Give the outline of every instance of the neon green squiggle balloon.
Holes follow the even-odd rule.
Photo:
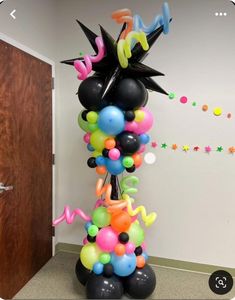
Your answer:
[[[131,47],[133,39],[137,40],[141,44],[142,48],[146,51],[150,48],[149,47],[147,40],[146,35],[144,32],[140,32],[133,31],[129,32],[125,39],[120,39],[117,45],[117,49],[118,57],[120,64],[122,68],[127,68],[128,66],[128,60],[132,55],[131,51]]]
[[[137,190],[136,186],[139,182],[139,181],[138,177],[130,175],[123,177],[120,183],[121,189],[122,189],[124,194],[132,194],[137,193],[138,189]]]

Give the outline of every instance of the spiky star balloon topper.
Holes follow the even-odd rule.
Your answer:
[[[95,76],[103,80],[101,92],[101,100],[105,100],[106,97],[118,83],[122,78],[129,78],[138,79],[147,89],[168,95],[168,93],[155,82],[151,77],[158,76],[164,76],[164,74],[142,63],[151,48],[160,36],[162,32],[168,33],[169,27],[169,22],[171,21],[168,4],[164,2],[162,16],[157,16],[151,25],[146,28],[140,16],[136,15],[132,17],[130,11],[126,9],[120,10],[113,13],[116,17],[116,21],[119,23],[124,22],[117,41],[100,25],[101,37],[98,36],[77,19],[77,21],[90,43],[96,54],[94,56],[90,55],[62,61],[62,63],[75,66],[79,73],[78,78],[84,80],[91,71],[95,71]],[[117,20],[117,14],[120,18]]]

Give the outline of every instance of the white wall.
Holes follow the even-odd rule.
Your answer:
[[[76,17],[98,33],[99,22],[115,36],[118,32],[119,26],[112,21],[110,15],[113,10],[127,6],[144,17],[145,22],[149,24],[155,14],[160,12],[162,1],[116,0],[66,0],[9,0],[0,6],[0,30],[14,39],[57,62],[56,135],[56,197],[57,201],[56,214],[60,215],[65,204],[69,204],[72,208],[81,207],[89,214],[96,199],[94,190],[97,177],[94,171],[87,167],[86,162],[89,154],[82,140],[83,133],[76,124],[77,114],[82,108],[75,94],[79,84],[75,72],[72,67],[59,64],[57,61],[77,56],[79,52],[90,53],[91,48],[75,21]],[[152,166],[144,165],[136,174],[140,179],[138,203],[145,205],[148,211],[155,210],[158,214],[158,218],[154,226],[146,230],[146,237],[149,255],[231,267],[235,267],[235,195],[234,180],[235,176],[234,157],[224,154],[212,153],[209,157],[203,153],[190,153],[156,150],[149,148],[157,154],[157,163]],[[233,55],[235,46],[234,25],[234,7],[229,1],[217,0],[168,0],[173,18],[170,35],[161,37],[145,62],[167,75],[158,81],[166,90],[175,92],[178,96],[185,95],[201,104],[207,103],[211,108],[218,105],[235,116],[234,95],[234,77],[235,69]],[[160,94],[151,93],[148,106],[154,113],[156,123],[150,135],[159,142],[207,146],[216,146],[221,144],[227,147],[234,144],[234,118],[229,121],[225,117],[216,118],[210,113],[202,113],[199,108],[193,108],[188,104],[184,106],[177,101],[172,102]],[[62,224],[57,227],[57,237],[59,242],[81,244],[84,235],[83,222],[78,219],[73,225]],[[17,8],[17,21],[13,20],[5,13]],[[229,16],[220,18],[214,16],[215,11],[226,11]]]
[[[144,165],[137,174],[140,179],[138,202],[145,205],[149,211],[153,210],[158,213],[158,219],[154,226],[146,230],[146,238],[150,255],[195,262],[231,267],[235,267],[235,199],[234,177],[235,179],[234,157],[224,154],[213,153],[209,156],[203,153],[184,153],[180,151],[176,153],[170,150],[155,150],[158,162],[152,166]],[[232,31],[234,27],[234,13],[232,4],[228,1],[217,0],[197,1],[175,0],[169,2],[173,18],[170,34],[162,37],[152,50],[146,61],[150,65],[167,75],[158,81],[169,91],[174,91],[178,96],[185,95],[202,105],[207,104],[211,107],[221,105],[225,111],[235,113],[234,96],[234,85],[235,65],[234,61],[235,37]],[[82,108],[75,94],[79,84],[75,72],[72,67],[60,65],[59,70],[59,81],[60,95],[58,115],[57,163],[58,176],[57,187],[57,214],[62,213],[64,204],[70,204],[72,208],[79,207],[90,213],[95,200],[94,190],[97,177],[96,173],[85,165],[89,154],[82,140],[83,133],[76,124],[77,114]],[[229,121],[224,117],[216,118],[210,113],[203,113],[199,108],[192,108],[190,104],[184,106],[177,101],[173,103],[164,96],[151,92],[148,107],[153,110],[156,122],[151,135],[159,142],[207,146],[206,145],[216,146],[220,144],[227,146],[234,144],[234,119]],[[66,1],[60,0],[59,5],[58,29],[60,33],[59,54],[61,60],[76,57],[80,51],[92,53],[89,45],[75,21],[76,17],[95,31],[99,32],[98,23],[102,24],[111,34],[116,35],[119,27],[112,21],[110,14],[115,9],[127,7],[142,15],[146,23],[150,23],[155,13],[159,13],[162,1],[119,0],[79,1],[74,0]],[[83,222],[78,219],[73,225],[62,224],[57,229],[58,241],[80,244],[84,236]],[[216,11],[228,12],[228,16],[221,18],[213,16]]]

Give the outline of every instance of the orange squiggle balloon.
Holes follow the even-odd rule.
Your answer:
[[[111,198],[112,186],[111,184],[107,184],[103,186],[103,179],[98,179],[96,186],[96,195],[99,197],[103,194],[105,193],[105,199],[104,203],[108,206],[108,211],[111,213],[119,211],[126,207],[127,205],[126,201],[122,199],[120,200],[112,200]]]
[[[118,24],[127,23],[127,27],[126,28],[121,34],[120,39],[125,39],[128,33],[132,31],[133,27],[133,19],[132,12],[128,9],[119,9],[121,10],[117,10],[112,13],[112,19],[114,19]]]

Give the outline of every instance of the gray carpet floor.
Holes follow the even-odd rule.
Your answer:
[[[60,252],[48,262],[23,288],[13,299],[85,299],[85,288],[77,281],[74,270],[76,262],[78,258],[77,254]],[[230,299],[235,297],[235,287],[227,294],[223,296],[216,295],[209,289],[208,282],[209,275],[161,267],[154,267],[157,278],[157,286],[154,293],[152,294],[151,299]],[[125,295],[122,299],[128,299]]]

